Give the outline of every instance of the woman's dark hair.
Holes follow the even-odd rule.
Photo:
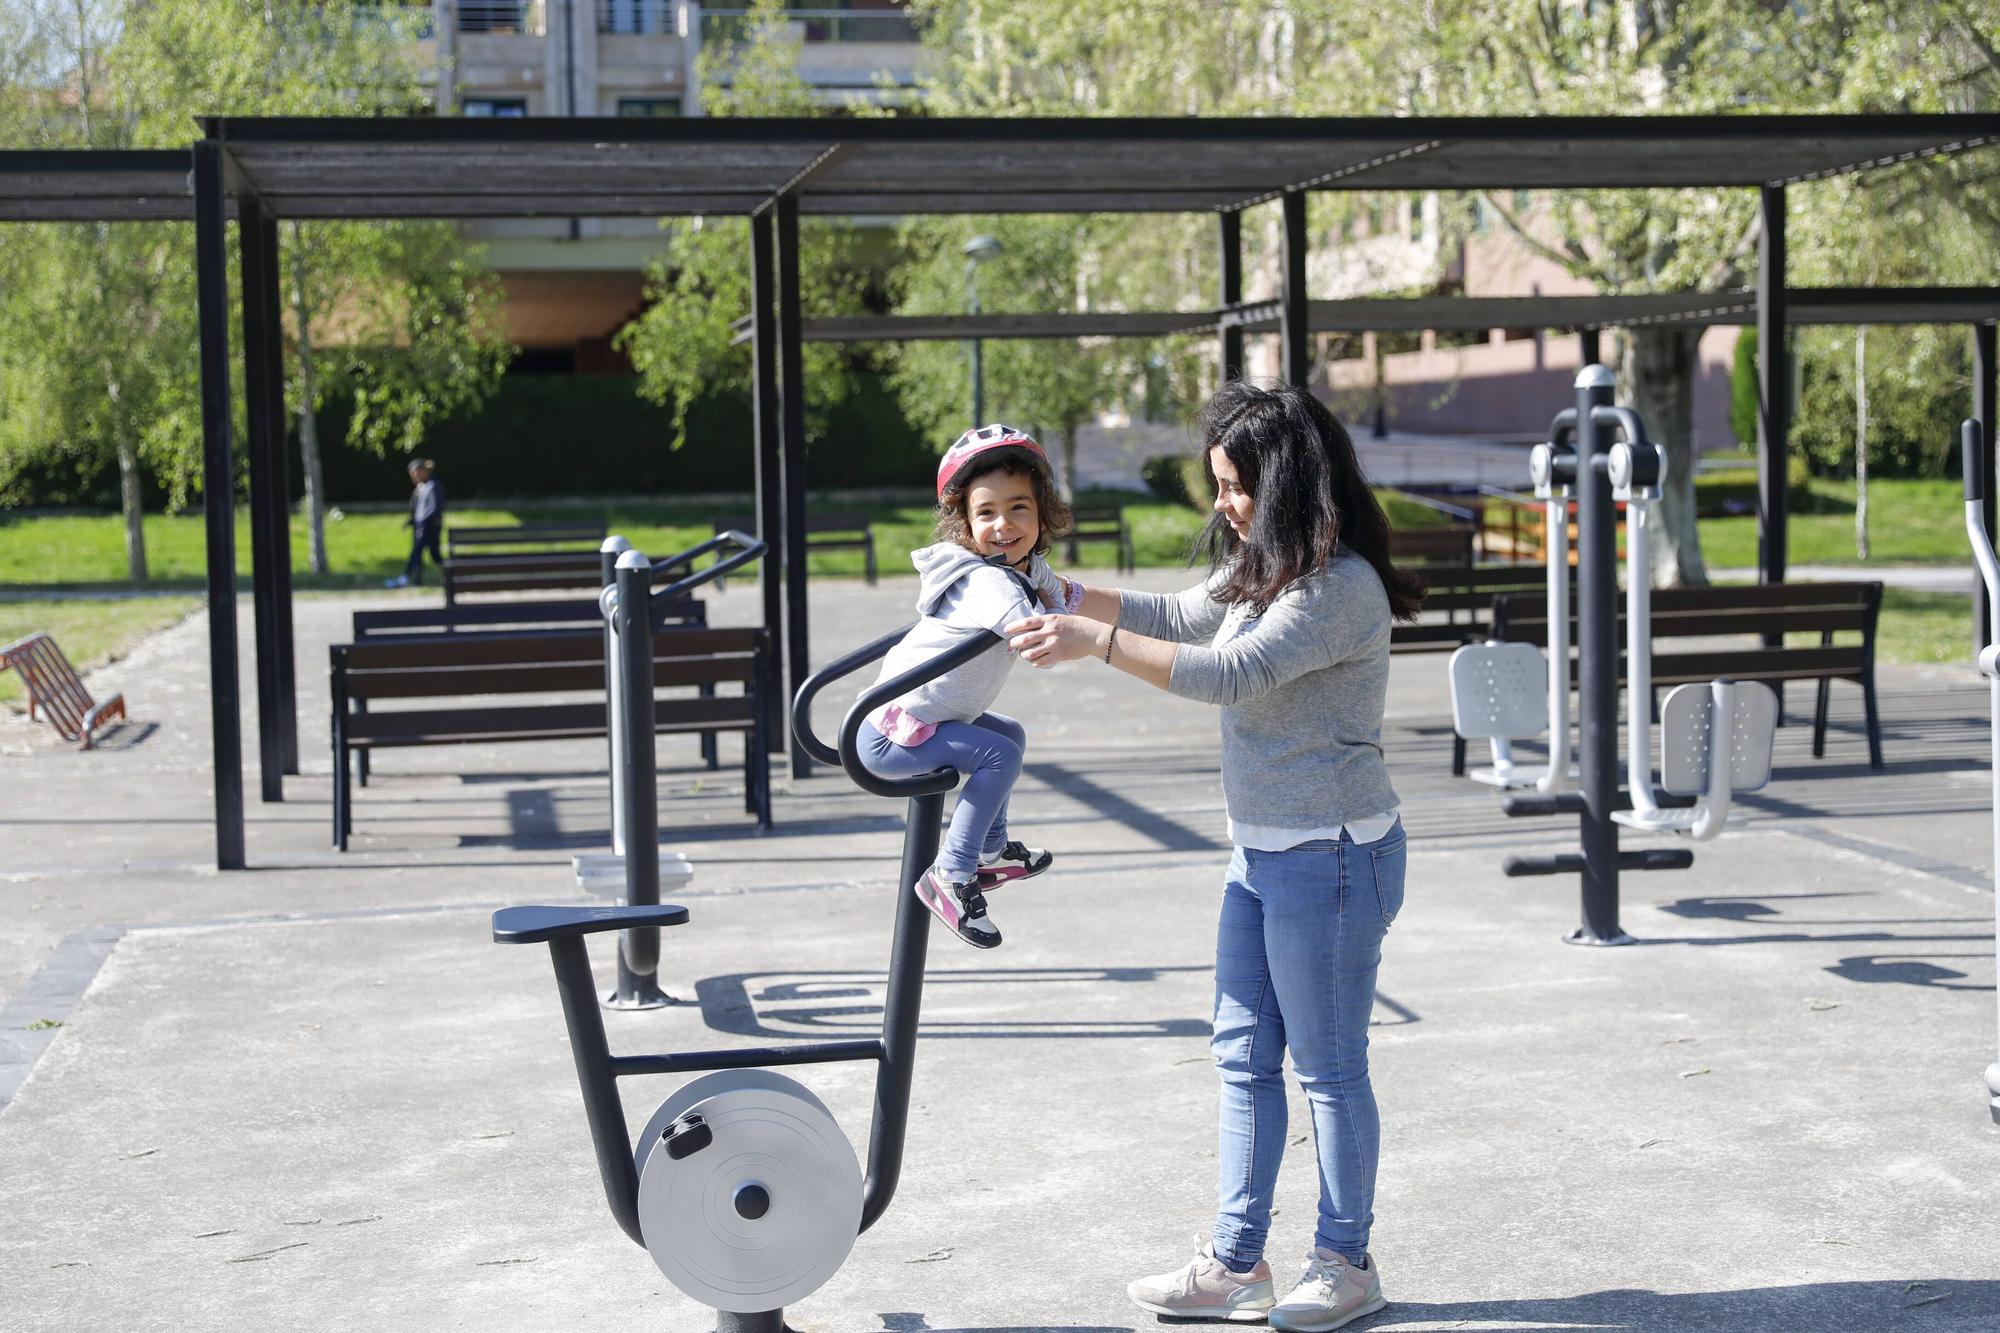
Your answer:
[[[1255,504],[1249,538],[1239,539],[1220,512],[1212,516],[1197,542],[1212,570],[1224,573],[1216,598],[1227,603],[1245,603],[1261,614],[1296,580],[1323,567],[1340,545],[1367,560],[1380,576],[1394,620],[1414,620],[1426,593],[1422,578],[1395,567],[1390,556],[1391,533],[1386,514],[1370,489],[1347,431],[1319,399],[1303,388],[1238,380],[1225,383],[1206,403],[1200,415],[1203,467],[1212,488],[1215,484],[1210,449],[1220,446]]]
[[[972,543],[970,525],[966,511],[966,493],[979,478],[997,471],[1030,478],[1037,511],[1038,533],[1033,552],[1044,555],[1050,549],[1051,538],[1066,535],[1073,523],[1070,509],[1057,490],[1047,470],[1017,453],[996,450],[991,457],[976,460],[967,472],[946,489],[936,507],[933,541],[953,541],[970,549]]]

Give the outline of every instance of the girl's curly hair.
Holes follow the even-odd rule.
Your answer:
[[[1068,534],[1073,522],[1070,508],[1055,487],[1048,470],[1019,455],[997,450],[993,456],[976,460],[967,472],[945,491],[936,507],[932,541],[951,541],[971,549],[974,545],[966,509],[966,494],[978,479],[996,471],[1029,478],[1032,484],[1039,529],[1033,552],[1046,555],[1052,539]]]

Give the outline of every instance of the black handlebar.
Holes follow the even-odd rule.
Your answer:
[[[1616,425],[1621,429],[1627,443],[1634,451],[1643,453],[1648,449],[1650,442],[1642,419],[1630,408],[1613,405],[1599,405],[1593,409],[1592,416],[1593,422],[1599,425]]]
[[[796,693],[792,715],[793,731],[806,751],[821,762],[840,765],[850,778],[865,791],[885,797],[909,797],[950,791],[960,779],[955,769],[945,768],[903,779],[888,779],[871,772],[862,762],[858,751],[859,728],[869,713],[979,656],[1003,640],[992,631],[979,631],[927,661],[869,689],[848,709],[838,734],[838,748],[829,745],[812,731],[811,706],[824,687],[882,658],[915,626],[913,622],[841,657],[807,679]]]
[[[1982,485],[1984,444],[1982,424],[1976,419],[1966,419],[1961,424],[1962,464],[1965,500],[1969,502],[1978,502],[1984,498]]]
[[[651,606],[659,608],[684,596],[695,588],[718,578],[764,555],[767,549],[763,541],[737,530],[727,530],[691,548],[651,564],[653,574],[690,564],[701,556],[727,545],[734,545],[739,548],[735,554],[719,560],[705,569],[687,575],[651,593]]]

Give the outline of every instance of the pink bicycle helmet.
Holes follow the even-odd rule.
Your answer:
[[[1049,461],[1042,447],[1026,432],[996,423],[966,431],[947,451],[941,461],[937,476],[937,495],[941,501],[946,492],[962,480],[973,460],[1002,451],[1008,451],[1019,461],[1037,470],[1045,476],[1050,475]]]

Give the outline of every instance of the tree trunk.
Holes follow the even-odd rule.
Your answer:
[[[1857,559],[1865,561],[1870,558],[1868,528],[1868,393],[1866,378],[1866,354],[1867,328],[1856,329],[1855,355],[1856,407],[1855,467],[1857,484],[1855,519],[1855,536]]]
[[[1705,586],[1708,581],[1700,550],[1693,481],[1696,455],[1692,439],[1693,383],[1698,364],[1699,330],[1647,327],[1627,330],[1622,341],[1620,376],[1653,441],[1665,449],[1667,477],[1652,534],[1651,561],[1655,587]]]
[[[326,511],[322,465],[318,442],[315,408],[316,386],[310,327],[310,316],[304,301],[305,263],[299,252],[295,230],[293,247],[295,280],[292,290],[299,362],[300,386],[298,415],[301,451],[309,524],[309,563],[311,572],[324,576],[329,570],[325,534]]]
[[[1073,502],[1077,493],[1076,476],[1076,440],[1078,425],[1071,422],[1060,428],[1057,435],[1061,457],[1062,476],[1061,481],[1063,493],[1067,499]]]
[[[105,386],[112,409],[116,456],[119,468],[121,512],[124,523],[129,580],[143,583],[149,577],[143,526],[140,467],[136,446],[121,400],[121,385],[116,375],[107,368]]]

